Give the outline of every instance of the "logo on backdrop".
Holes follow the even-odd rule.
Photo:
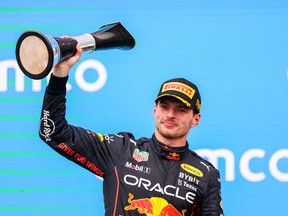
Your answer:
[[[83,61],[76,66],[75,67],[75,78],[74,76],[75,83],[82,91],[89,92],[94,92],[98,91],[103,88],[107,81],[107,71],[105,66],[101,62],[96,60],[89,59]],[[6,92],[13,89],[8,89],[13,87],[16,92],[24,92],[27,85],[25,86],[25,76],[20,69],[16,61],[17,60],[2,60],[0,63],[0,92]],[[34,92],[39,92],[43,89],[41,80],[31,80],[31,90]],[[85,73],[92,70],[97,74],[97,78],[95,81],[91,82],[85,79]],[[73,89],[72,83],[67,82],[67,92]],[[15,82],[13,82],[14,86],[8,86],[9,80],[13,78],[11,77],[15,77]],[[49,81],[49,75],[45,80]],[[14,75],[10,73],[14,71]]]
[[[234,152],[228,149],[214,149],[216,150],[208,149],[199,149],[195,151],[200,155],[205,158],[213,164],[218,169],[218,161],[224,159],[225,166],[223,171],[225,175],[225,180],[230,182],[235,181],[235,170],[239,167],[240,175],[246,180],[252,182],[259,182],[264,181],[267,177],[267,173],[264,172],[264,170],[256,171],[252,169],[252,162],[258,160],[265,161],[266,150],[262,149],[255,148],[249,149],[240,156],[239,166],[235,164],[236,161]],[[272,177],[278,181],[283,182],[288,182],[288,173],[286,168],[286,172],[282,170],[280,165],[282,160],[288,159],[288,149],[279,149],[273,153],[269,158],[266,158],[266,162],[268,160],[267,166]]]

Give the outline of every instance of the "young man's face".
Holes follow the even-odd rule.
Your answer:
[[[201,115],[199,114],[194,114],[193,110],[187,107],[181,102],[177,99],[173,97],[163,97],[163,99],[160,99],[158,103],[154,107],[154,115],[156,123],[156,132],[165,139],[169,140],[170,139],[177,139],[182,138],[186,139],[186,138],[191,127],[198,125]]]

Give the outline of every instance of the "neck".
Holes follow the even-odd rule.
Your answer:
[[[186,146],[186,140],[187,136],[180,137],[176,138],[169,138],[162,135],[156,130],[155,132],[155,136],[157,140],[165,144],[170,147],[181,147]]]

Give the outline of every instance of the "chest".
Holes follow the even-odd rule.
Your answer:
[[[144,150],[134,149],[133,151],[129,151],[124,155],[123,159],[119,165],[119,179],[122,190],[136,198],[148,198],[157,197],[165,200],[165,202],[172,203],[177,203],[184,206],[194,204],[202,195],[204,182],[201,178],[201,171],[184,160],[167,160],[163,159],[156,153],[150,150]]]

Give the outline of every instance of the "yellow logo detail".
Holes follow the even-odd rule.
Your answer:
[[[182,93],[183,94],[184,94],[190,98],[191,99],[192,99],[195,93],[195,90],[187,85],[177,82],[170,82],[165,84],[164,84],[161,92],[163,93],[164,92],[171,90],[177,91]]]
[[[103,134],[97,133],[96,133],[102,143],[104,141],[104,137]]]
[[[197,99],[196,102],[196,106],[198,110],[199,112],[201,108],[201,105],[199,99]]]
[[[203,172],[195,167],[188,164],[181,164],[181,168],[185,170],[187,172],[199,177],[203,177]]]

